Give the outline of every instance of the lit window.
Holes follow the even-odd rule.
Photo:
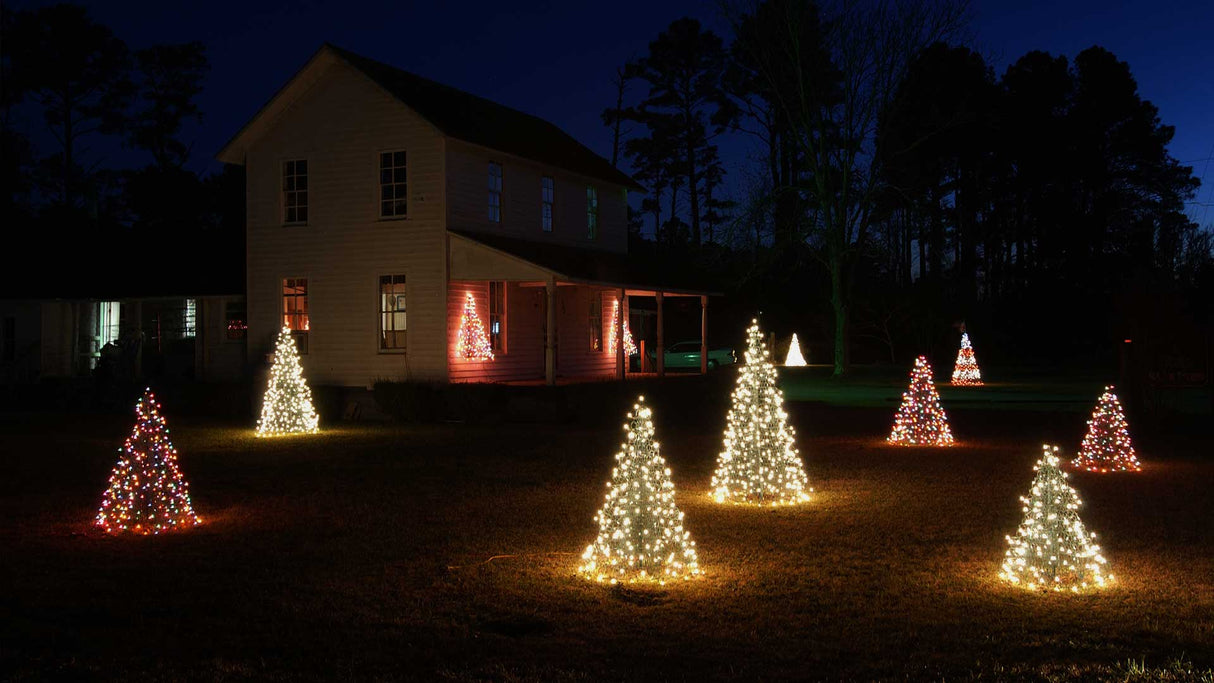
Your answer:
[[[186,299],[183,313],[182,338],[192,338],[196,336],[196,322],[197,316],[195,299]]]
[[[285,278],[283,282],[283,326],[292,330],[301,353],[306,353],[310,325],[308,309],[308,284],[306,278]]]
[[[501,222],[501,199],[503,183],[503,177],[502,168],[500,164],[493,162],[489,162],[488,169],[488,186],[489,194],[488,217],[491,222]]]
[[[506,351],[505,345],[506,335],[506,305],[505,282],[490,281],[489,286],[489,332],[491,349],[495,352],[502,353]]]
[[[405,217],[407,212],[406,151],[394,151],[381,153],[379,162],[380,206],[380,217],[385,218]]]
[[[380,276],[379,283],[380,309],[380,350],[402,350],[406,348],[406,296],[405,283],[406,279],[404,275]]]
[[[121,331],[121,305],[119,302],[98,302],[99,344],[103,347],[106,343],[119,341]]]
[[[542,230],[545,232],[552,232],[553,226],[554,181],[552,177],[542,177]]]
[[[226,339],[235,341],[247,339],[247,328],[246,305],[244,301],[229,301],[225,303]]]
[[[599,351],[603,350],[603,326],[602,319],[603,308],[602,291],[592,294],[590,301],[589,316],[589,325],[590,351]]]
[[[597,238],[598,228],[598,209],[597,190],[593,187],[587,187],[587,238],[592,240]]]
[[[284,222],[290,224],[305,224],[308,219],[308,193],[307,160],[302,160],[283,161],[283,175],[282,188],[284,205],[283,210]]]

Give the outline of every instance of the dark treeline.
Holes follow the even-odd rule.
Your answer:
[[[1166,151],[1174,130],[1160,122],[1156,108],[1140,96],[1129,66],[1101,47],[1088,48],[1072,59],[1033,51],[1014,62],[1001,76],[961,39],[967,8],[947,1],[836,3],[820,6],[808,0],[770,0],[726,9],[734,35],[727,41],[688,17],[674,22],[651,43],[647,54],[619,69],[617,104],[603,113],[632,172],[650,190],[633,221],[635,251],[666,262],[693,262],[732,275],[730,305],[740,317],[762,308],[770,326],[785,334],[797,329],[821,341],[816,361],[830,357],[841,374],[852,359],[902,362],[920,352],[956,347],[956,327],[966,323],[986,357],[1012,362],[1084,360],[1107,366],[1123,337],[1153,345],[1152,353],[1177,355],[1207,363],[1214,284],[1210,234],[1184,214],[1199,182]],[[741,178],[725,178],[715,141],[722,134],[751,136],[759,152]]]
[[[163,293],[166,287],[192,286],[201,291],[216,282],[243,281],[243,174],[238,167],[204,177],[186,167],[191,145],[181,136],[184,124],[203,117],[195,101],[209,66],[201,43],[156,45],[133,50],[79,6],[64,4],[14,13],[5,7],[0,22],[0,66],[3,70],[0,105],[4,229],[8,240],[31,244],[19,278],[4,279],[9,295],[90,295]],[[119,144],[146,162],[136,168],[114,168],[97,148],[118,148]]]

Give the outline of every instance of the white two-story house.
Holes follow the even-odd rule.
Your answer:
[[[662,287],[659,278],[633,272],[627,256],[627,192],[637,183],[556,127],[544,120],[325,44],[218,154],[220,161],[245,165],[247,181],[247,319],[249,360],[264,358],[282,326],[294,330],[311,382],[365,387],[377,380],[513,381],[624,375],[624,355],[607,340],[619,339],[629,296],[668,296],[702,296],[701,292]],[[492,348],[493,360],[469,360],[459,353],[458,337],[465,303],[470,295]]]

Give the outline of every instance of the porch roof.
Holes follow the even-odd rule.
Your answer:
[[[682,278],[641,265],[627,254],[526,240],[488,233],[449,229],[448,233],[466,250],[459,259],[453,250],[450,278],[473,280],[490,279],[543,281],[551,277],[561,282],[624,289],[628,295],[651,295],[657,292],[672,296],[718,296],[722,294],[688,278]]]

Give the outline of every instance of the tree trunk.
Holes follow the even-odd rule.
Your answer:
[[[840,255],[832,255],[829,261],[829,267],[831,278],[831,302],[835,320],[833,357],[834,365],[833,376],[838,377],[844,375],[847,370],[847,357],[846,350],[848,333],[847,328],[847,308],[844,297],[845,295],[842,268],[842,259]]]

